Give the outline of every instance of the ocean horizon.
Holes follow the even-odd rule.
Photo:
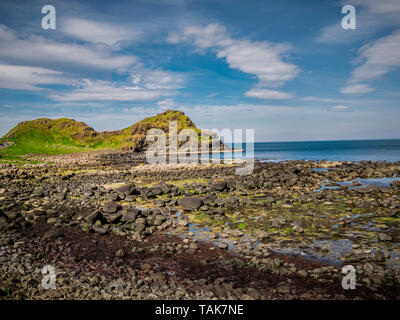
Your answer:
[[[400,161],[400,139],[373,139],[369,140],[333,140],[311,141],[263,142],[254,142],[254,158],[263,161],[307,160],[325,161],[386,161],[391,162],[396,161]],[[244,142],[242,145],[243,153],[234,153],[234,158],[249,158],[252,156],[246,152],[246,145]],[[235,148],[240,148],[240,145],[235,144]],[[228,158],[227,154],[220,157]]]

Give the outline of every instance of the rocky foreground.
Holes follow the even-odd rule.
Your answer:
[[[400,163],[371,162],[345,163],[292,161],[280,163],[257,163],[253,175],[237,177],[234,164],[146,166],[143,156],[132,153],[97,153],[39,158],[46,163],[19,166],[8,164],[0,164],[0,297],[4,299],[400,299],[400,182],[393,179],[385,186],[364,184],[371,178],[391,178],[400,174]],[[343,290],[342,283],[342,265],[353,265],[356,269],[356,290]],[[56,288],[45,290],[42,286],[42,269],[47,264],[56,268]]]

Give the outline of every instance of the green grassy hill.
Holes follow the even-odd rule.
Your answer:
[[[116,149],[142,151],[146,149],[146,135],[147,131],[153,128],[159,128],[168,133],[169,121],[177,120],[178,126],[178,132],[183,129],[188,128],[193,128],[198,133],[202,132],[195,125],[190,118],[180,111],[169,110],[152,117],[146,118],[125,129],[114,131],[97,132],[92,128],[82,122],[78,122],[72,119],[63,118],[54,120],[43,118],[30,121],[25,121],[20,123],[6,134],[0,141],[13,142],[13,145],[6,148],[0,149],[0,156],[3,158],[10,158],[17,157],[28,154],[60,154],[109,148]]]

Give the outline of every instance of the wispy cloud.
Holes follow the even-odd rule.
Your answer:
[[[12,65],[8,65],[0,64],[0,88],[23,90],[37,91],[42,89],[37,85],[54,84],[72,84],[73,80],[68,79],[64,77],[62,72],[60,72],[44,68]]]
[[[394,71],[396,68],[400,67],[400,30],[397,30],[390,35],[379,39],[368,44],[362,47],[359,51],[360,57],[356,60],[362,63],[352,71],[352,75],[349,81],[349,85],[341,89],[341,93],[350,94],[358,93],[356,94],[372,92],[375,89],[369,85],[362,82],[375,80],[390,72]]]
[[[342,105],[335,105],[337,106],[333,106],[328,109],[329,111],[336,112],[348,112],[352,111],[348,106]]]
[[[167,71],[160,69],[153,70],[144,68],[137,69],[130,70],[131,74],[132,82],[136,85],[140,85],[148,89],[159,90],[172,90],[182,88],[185,82],[185,76],[180,73]]]
[[[162,100],[158,102],[157,103],[160,108],[161,109],[165,110],[167,109],[171,109],[175,107],[176,107],[176,103],[173,99],[169,98]]]
[[[135,101],[154,100],[159,98],[176,94],[176,90],[182,87],[184,83],[184,77],[180,74],[167,71],[160,69],[154,70],[143,69],[134,71],[129,81],[121,82],[123,81],[115,82],[99,80],[92,80],[86,79],[80,82],[79,87],[69,92],[52,94],[48,95],[49,98],[58,101],[96,101],[100,100],[107,101]]]
[[[293,95],[289,93],[273,90],[266,89],[260,88],[254,88],[250,90],[246,92],[245,91],[245,96],[263,99],[271,99],[276,100],[285,99],[289,99],[293,97]]]
[[[0,65],[0,88],[40,91],[40,85],[47,84],[67,84],[75,87],[70,91],[64,91],[47,94],[48,98],[58,101],[134,101],[153,100],[176,94],[176,90],[183,87],[186,80],[184,74],[159,69],[148,69],[136,56],[116,54],[115,47],[109,47],[132,36],[120,26],[109,26],[81,19],[71,19],[66,21],[63,29],[67,34],[93,43],[76,44],[50,40],[39,36],[31,36],[26,39],[19,37],[15,31],[3,25],[0,25],[0,59],[9,60],[9,64]],[[73,80],[74,74],[70,72],[72,66],[79,66],[86,69],[107,70],[118,73],[124,77],[121,81],[107,81],[96,79]],[[50,63],[56,70],[41,67]],[[99,29],[105,27],[104,33]],[[80,78],[75,74],[76,79]],[[97,42],[106,42],[102,44]]]
[[[317,42],[332,44],[345,44],[371,37],[384,28],[400,26],[400,1],[396,0],[382,0],[378,1],[374,0],[354,0],[350,3],[347,1],[339,1],[337,8],[338,12],[337,21],[333,24],[326,26],[316,38]],[[344,30],[341,25],[341,18],[345,16],[341,14],[341,7],[346,4],[354,5],[356,9],[357,25],[357,30]]]
[[[352,72],[352,82],[356,82],[370,80],[374,80],[394,70],[400,66],[400,29],[390,35],[379,39],[363,47],[359,50],[360,56],[360,60],[364,62]]]
[[[120,26],[108,23],[89,20],[78,18],[67,18],[63,20],[62,19],[60,31],[73,38],[92,43],[104,43],[113,47],[117,46],[119,42],[138,39],[141,33],[137,27],[130,26]]]
[[[375,89],[367,84],[351,84],[347,86],[340,89],[340,92],[344,94],[363,94],[371,92],[375,90]]]
[[[115,54],[108,46],[102,45],[78,44],[53,41],[43,37],[33,35],[25,39],[17,37],[15,32],[3,25],[0,25],[0,39],[2,43],[0,47],[0,58],[10,60],[17,62],[35,64],[47,64],[51,63],[62,67],[66,65],[71,65],[104,70],[122,70],[127,68],[138,62],[138,57],[131,55],[123,55]]]
[[[49,98],[57,101],[93,101],[97,100],[104,101],[139,101],[157,99],[163,96],[172,94],[169,91],[153,90],[134,85],[130,85],[125,83],[120,83],[98,80],[95,81],[86,79],[82,87],[67,93],[52,94],[48,95]]]
[[[190,42],[199,49],[211,49],[215,51],[218,58],[225,59],[230,67],[257,76],[258,82],[257,87],[280,87],[286,82],[295,78],[299,72],[299,68],[295,65],[284,60],[291,47],[287,44],[278,44],[266,41],[254,41],[232,38],[228,33],[225,27],[218,24],[210,24],[206,26],[186,26],[181,33],[170,33],[168,37],[167,41],[171,43]],[[266,91],[264,97],[268,96]],[[271,93],[270,97],[275,96]]]

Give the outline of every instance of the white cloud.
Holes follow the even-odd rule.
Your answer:
[[[0,25],[1,29],[0,33],[2,41],[0,48],[0,58],[20,62],[25,64],[30,63],[46,64],[51,63],[61,66],[66,65],[73,65],[104,70],[122,70],[131,66],[139,60],[133,55],[116,55],[106,45],[83,45],[67,43],[62,43],[49,40],[43,37],[36,36],[32,36],[27,39],[16,39],[13,31],[6,27]]]
[[[250,90],[246,92],[245,91],[245,96],[257,98],[262,99],[289,99],[293,97],[293,95],[289,93],[273,90],[258,88],[254,88]]]
[[[39,36],[31,36],[26,39],[18,38],[15,32],[6,26],[0,25],[0,37],[2,44],[0,48],[0,58],[19,64],[27,64],[35,66],[2,66],[0,77],[0,87],[11,89],[40,90],[39,84],[69,84],[77,87],[71,91],[49,94],[49,98],[59,101],[133,101],[154,100],[177,93],[175,91],[183,86],[186,78],[181,74],[158,69],[149,69],[144,67],[134,55],[117,55],[107,44],[76,44],[56,42]],[[126,75],[129,81],[114,82],[88,79],[81,81],[68,79],[65,73],[44,68],[40,65],[50,65],[56,70],[71,69],[70,66],[76,66],[104,70],[116,71]],[[98,29],[101,25],[78,19],[76,27],[83,27],[87,24],[91,27],[82,33],[82,39],[86,39],[91,31],[94,35],[93,42],[100,40],[110,43],[112,36],[116,40],[124,39],[124,34],[119,34],[119,28],[108,30],[102,35]],[[67,24],[67,28],[71,35],[78,31]],[[71,20],[71,24],[77,21]]]
[[[361,40],[372,36],[381,30],[388,27],[396,27],[400,25],[400,1],[396,0],[353,0],[350,4],[356,7],[357,30],[344,30],[341,25],[341,19],[345,16],[340,13],[341,7],[346,4],[349,4],[348,1],[341,1],[337,9],[338,11],[338,18],[333,25],[326,26],[316,38],[317,42],[335,44],[348,43]]]
[[[74,38],[92,43],[104,43],[110,46],[115,46],[118,42],[126,40],[134,40],[139,38],[140,31],[132,27],[122,26],[117,26],[112,24],[87,20],[78,18],[68,18],[62,21],[60,31],[67,35]]]
[[[333,112],[348,112],[352,110],[347,106],[343,105],[342,105],[338,105],[331,107],[329,110]]]
[[[333,98],[327,98],[311,96],[307,96],[309,97],[303,97],[298,100],[305,101],[317,102],[328,103],[345,103],[349,100]]]
[[[394,70],[400,66],[400,29],[390,35],[379,39],[372,43],[363,47],[359,50],[360,54],[360,60],[365,62],[352,72],[352,82],[356,82],[368,80],[374,80]]]
[[[341,92],[347,94],[361,94],[370,92],[374,90],[371,86],[362,82],[375,80],[390,72],[394,71],[396,68],[400,67],[400,30],[397,30],[390,35],[379,39],[368,44],[359,49],[360,55],[356,62],[362,63],[352,71],[352,75],[349,81],[349,85],[341,89]]]
[[[352,84],[345,87],[341,88],[341,93],[346,94],[362,94],[371,92],[375,90],[375,89],[370,86],[366,84]]]
[[[140,101],[157,99],[163,96],[167,96],[173,94],[171,91],[165,90],[154,90],[135,85],[124,83],[118,83],[98,80],[94,81],[86,79],[81,87],[67,93],[52,94],[47,97],[57,101],[135,101]]]
[[[380,14],[387,14],[394,18],[399,17],[400,17],[400,2],[397,0],[382,0],[378,1],[374,0],[354,0],[351,2],[355,5],[361,6],[365,6],[370,12],[374,12]]]
[[[161,90],[172,90],[182,88],[185,81],[185,77],[181,74],[167,71],[160,69],[153,70],[149,69],[141,69],[137,70],[131,70],[132,83],[136,85],[140,85],[148,89]]]
[[[16,39],[16,35],[14,31],[6,26],[0,24],[0,40],[12,40]]]
[[[173,109],[176,105],[175,101],[173,99],[169,98],[162,100],[158,102],[157,103],[162,110]]]
[[[193,43],[199,50],[210,49],[215,50],[217,57],[225,59],[231,68],[237,69],[249,74],[255,75],[259,81],[258,86],[277,87],[282,85],[286,82],[293,79],[298,75],[299,71],[297,66],[284,60],[286,53],[290,50],[290,46],[286,44],[278,44],[265,41],[260,42],[238,39],[234,39],[229,35],[224,27],[218,24],[210,24],[204,27],[202,26],[188,26],[183,29],[182,33],[170,33],[167,40],[171,43],[175,43],[187,41]]]
[[[37,85],[52,84],[71,84],[73,80],[69,80],[63,77],[63,73],[56,71],[44,68],[12,65],[8,65],[0,64],[0,88],[23,90],[32,90],[34,91],[42,89]]]

